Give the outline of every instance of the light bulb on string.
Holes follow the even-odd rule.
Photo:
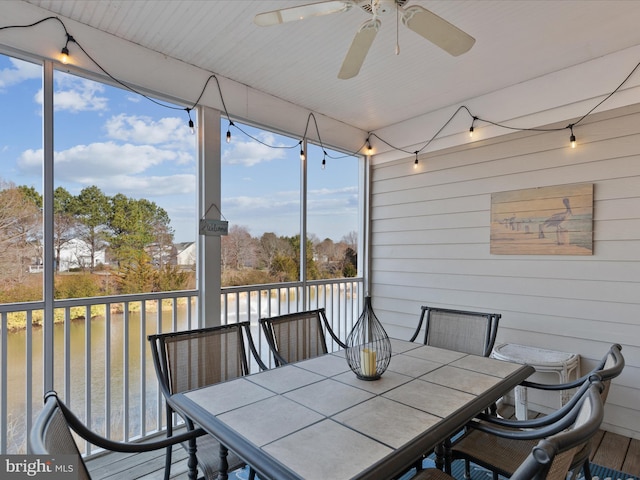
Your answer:
[[[324,170],[325,170],[326,164],[326,156],[325,157],[324,155],[321,165],[321,169]],[[326,153],[325,151],[325,156],[326,154]]]
[[[191,109],[189,108],[185,108],[186,111],[189,119],[188,124],[190,131],[190,132],[193,136],[195,133],[195,128],[194,123],[191,117],[190,113]]]
[[[67,33],[66,36],[66,41],[65,46],[61,49],[61,53],[60,58],[61,63],[66,64],[69,62],[70,53],[69,52],[68,46],[69,42],[75,42],[75,40],[72,36]]]
[[[478,118],[474,116],[472,120],[472,123],[469,130],[469,137],[472,138],[474,133],[474,124],[477,119]]]
[[[419,162],[418,157],[418,151],[415,151],[415,158],[414,165],[414,169],[417,169],[418,167]]]
[[[576,138],[573,131],[573,125],[571,125],[569,126],[571,133],[570,138],[570,142],[571,148],[576,148]]]
[[[373,149],[370,142],[369,138],[367,138],[366,145],[366,151],[367,155],[371,155],[373,153]]]
[[[230,127],[235,125],[234,124],[231,120],[229,123],[229,125],[226,134],[226,143],[230,143],[231,139],[231,136]]]
[[[61,53],[60,59],[61,63],[66,64],[68,63],[69,59],[69,51],[67,47],[66,46],[62,48]]]
[[[300,159],[303,161],[306,159],[304,149],[302,145],[302,141],[300,141],[301,148],[300,149]]]

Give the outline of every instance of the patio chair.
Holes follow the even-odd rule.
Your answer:
[[[425,323],[423,344],[466,353],[489,357],[495,343],[498,326],[501,314],[448,309],[422,306],[419,322],[416,330],[410,340],[414,342],[421,332],[423,322]]]
[[[565,480],[571,469],[572,461],[577,451],[585,447],[598,431],[603,419],[604,409],[600,392],[603,386],[594,375],[595,382],[590,384],[588,390],[566,415],[545,428],[544,438],[538,441],[520,461],[510,476],[511,480]],[[412,480],[450,480],[454,478],[439,469],[430,468],[420,471]],[[496,429],[495,435],[508,434],[502,441],[507,444],[511,441],[527,441],[533,432],[523,430],[519,431],[511,431]],[[500,452],[494,451],[494,460],[502,460]]]
[[[171,447],[176,444],[187,441],[203,433],[199,429],[186,432],[159,441],[132,443],[117,442],[103,437],[90,430],[69,409],[58,397],[56,392],[50,391],[44,395],[44,407],[35,420],[29,435],[29,443],[30,453],[38,455],[56,456],[61,455],[71,455],[76,457],[75,473],[78,480],[90,480],[90,475],[72,434],[72,430],[83,439],[103,449],[112,451],[132,453],[146,452]]]
[[[268,318],[264,318],[260,320],[265,336],[273,355],[276,366],[311,358],[328,353],[325,330],[341,348],[346,348],[345,343],[339,339],[333,331],[326,317],[324,308],[320,309],[288,314]]]
[[[620,375],[625,364],[621,351],[621,346],[616,344],[611,347],[593,370],[576,380],[561,384],[544,384],[526,381],[521,385],[542,390],[556,391],[579,388],[569,402],[551,414],[530,420],[509,420],[485,414],[478,415],[481,424],[503,429],[530,429],[534,432],[544,433],[542,429],[561,418],[578,400],[595,374],[602,382],[601,396],[603,405],[605,404],[612,379]],[[450,454],[452,459],[465,459],[465,477],[470,479],[469,462],[478,464],[494,472],[494,479],[498,474],[510,476],[535,444],[535,439],[513,441],[505,443],[490,430],[486,431],[476,428],[472,428],[453,443]],[[576,451],[571,466],[571,471],[583,470],[586,480],[591,480],[589,460],[592,445],[588,442],[581,450]],[[501,456],[496,455],[497,450],[504,452]]]
[[[240,323],[192,330],[151,335],[148,338],[160,387],[166,399],[175,394],[233,379],[250,373],[250,360],[247,354],[250,350],[253,359],[261,370],[267,368],[256,350],[251,335],[249,321]],[[213,437],[204,433],[183,445],[189,453],[189,466],[198,465],[204,475],[205,480],[218,478],[220,470],[232,470],[245,465],[235,453],[230,452]],[[166,401],[167,436],[173,435],[173,410]],[[171,449],[167,447],[166,458],[165,480],[169,478],[171,463]],[[190,418],[184,418],[188,431],[195,428]]]

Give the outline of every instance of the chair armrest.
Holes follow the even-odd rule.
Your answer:
[[[557,384],[546,384],[528,381],[524,381],[520,383],[520,386],[541,390],[550,391],[556,391],[567,390],[580,387],[584,382],[588,380],[590,373],[573,381]]]
[[[347,345],[337,337],[335,333],[329,324],[326,314],[325,310],[326,309],[322,308],[318,310],[318,314],[321,315],[322,320],[325,326],[325,330],[329,333],[332,338],[341,348],[346,349]]]
[[[574,408],[563,416],[556,419],[555,423],[541,425],[539,428],[531,428],[531,426],[526,426],[522,424],[531,422],[527,421],[518,422],[518,427],[493,426],[486,422],[473,421],[467,424],[468,427],[500,437],[515,440],[532,440],[545,438],[567,428],[573,424],[579,412],[579,408]]]
[[[527,420],[515,420],[505,419],[482,413],[476,417],[484,423],[502,427],[519,429],[528,428],[540,428],[560,420],[563,417],[576,405],[588,390],[592,382],[600,380],[597,375],[590,375],[587,379],[582,382],[579,389],[565,405],[550,414],[539,418]]]
[[[427,310],[428,307],[423,306],[421,309],[421,313],[417,328],[412,336],[409,341],[414,342],[418,336],[422,327],[422,325],[424,321],[425,314]],[[426,337],[425,339],[425,344],[426,342]],[[426,336],[426,331],[425,334]]]
[[[114,451],[132,453],[153,451],[184,442],[189,440],[206,434],[206,432],[200,428],[188,431],[174,436],[168,437],[155,441],[135,443],[127,443],[114,441],[101,436],[87,428],[65,404],[59,401],[56,395],[56,400],[70,428],[83,438],[93,444],[101,448]],[[51,393],[47,396],[55,395]]]
[[[267,318],[259,320],[261,325],[268,345],[270,350],[273,355],[275,361],[276,367],[288,364],[288,363],[279,353],[274,340],[273,328],[269,322],[270,319]]]

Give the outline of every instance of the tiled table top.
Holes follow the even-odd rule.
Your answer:
[[[389,478],[410,467],[411,463],[455,431],[533,372],[531,367],[484,357],[480,357],[392,339],[393,355],[387,371],[376,381],[360,381],[349,368],[341,351],[182,394],[173,395],[171,402],[175,408],[188,416],[254,467],[262,478],[316,480],[362,478]]]

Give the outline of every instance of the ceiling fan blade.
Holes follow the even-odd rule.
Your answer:
[[[257,14],[254,18],[254,23],[260,26],[268,26],[280,24],[287,22],[305,19],[310,17],[342,12],[349,10],[353,5],[353,1],[347,0],[341,1],[327,1],[288,8]]]
[[[426,39],[430,41],[450,54],[454,56],[460,55],[468,51],[475,44],[475,39],[466,33],[442,18],[426,9],[416,5],[403,9],[402,20],[403,24]]]
[[[366,22],[362,25],[356,34],[344,60],[338,75],[338,79],[348,79],[354,77],[358,74],[363,63],[371,46],[380,27],[381,23],[377,18]]]

